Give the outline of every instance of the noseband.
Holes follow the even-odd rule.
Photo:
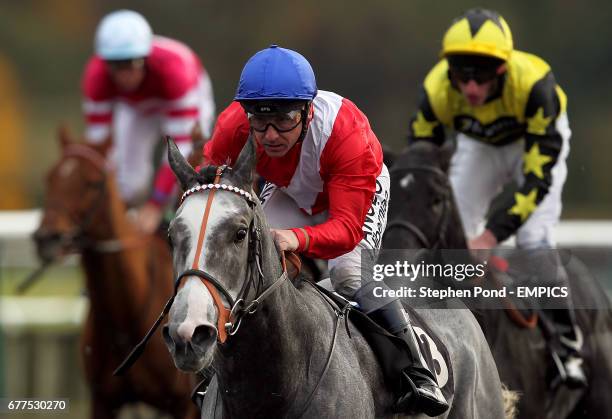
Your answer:
[[[405,172],[409,173],[418,171],[430,173],[441,180],[447,190],[442,201],[442,212],[438,225],[434,231],[438,232],[436,239],[432,244],[426,234],[415,224],[406,220],[394,220],[389,222],[386,227],[385,232],[393,228],[402,228],[412,233],[417,239],[420,244],[426,249],[438,249],[444,246],[444,240],[450,219],[450,197],[451,190],[446,173],[434,166],[418,165],[409,165],[390,170],[392,175],[399,172]]]

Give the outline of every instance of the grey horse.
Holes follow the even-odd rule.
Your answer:
[[[338,314],[309,281],[287,279],[261,207],[251,188],[255,157],[254,147],[250,139],[232,169],[226,170],[215,186],[213,178],[197,172],[182,158],[173,142],[169,143],[169,161],[186,194],[169,228],[169,235],[173,248],[174,269],[180,283],[163,332],[167,346],[178,369],[197,373],[212,368],[217,376],[213,387],[209,387],[208,403],[221,402],[223,413],[213,417],[240,418],[381,418],[401,417],[390,412],[394,397],[385,383],[374,353],[361,333],[349,323],[346,329]],[[505,414],[501,383],[489,348],[475,319],[468,310],[420,310],[419,314],[448,349],[454,377],[450,408],[441,418],[503,418]],[[224,335],[219,317],[224,309],[214,304],[217,298],[224,305],[235,303]],[[211,190],[216,191],[209,203]]]
[[[522,329],[516,326],[504,310],[483,310],[478,313],[478,317],[495,358],[502,381],[511,389],[521,394],[520,401],[517,407],[520,418],[612,418],[612,399],[609,394],[612,381],[612,311],[605,292],[595,280],[584,280],[590,276],[585,266],[573,257],[566,266],[570,278],[571,294],[576,307],[597,307],[598,309],[576,310],[576,317],[584,335],[585,359],[587,372],[589,376],[589,388],[585,390],[571,390],[562,385],[552,389],[547,386],[550,358],[545,341],[539,328]],[[395,163],[391,171],[391,192],[394,198],[389,206],[388,229],[385,235],[385,241],[398,248],[416,249],[421,248],[467,249],[466,239],[447,175],[453,150],[452,141],[440,147],[424,142],[419,142],[407,148],[401,155],[395,157]]]

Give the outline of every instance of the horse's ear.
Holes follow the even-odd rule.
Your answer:
[[[256,162],[256,154],[253,136],[249,136],[233,168],[234,174],[237,181],[244,186],[251,186],[253,179],[253,173]]]
[[[442,170],[447,173],[450,166],[451,159],[455,151],[455,143],[452,139],[447,139],[439,149],[440,163]]]
[[[196,182],[197,173],[185,159],[180,152],[174,141],[170,137],[166,137],[168,153],[168,159],[170,166],[175,174],[183,190],[186,190]]]
[[[382,143],[383,155],[383,159],[384,163],[388,168],[392,167],[394,163],[397,158],[397,154],[390,148],[383,144]]]
[[[63,149],[73,142],[71,134],[69,129],[66,123],[62,122],[59,126],[57,130],[57,136],[60,147]]]

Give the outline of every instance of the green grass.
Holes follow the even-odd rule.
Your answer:
[[[82,294],[84,287],[83,275],[79,267],[63,266],[51,267],[41,275],[37,281],[30,287],[24,295],[32,297],[39,296],[78,296]],[[0,270],[0,296],[12,296],[16,295],[15,291],[17,287],[33,270],[33,268],[12,268],[2,267]]]

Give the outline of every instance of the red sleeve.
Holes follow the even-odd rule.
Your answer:
[[[109,76],[104,63],[99,57],[93,56],[86,65],[81,84],[83,94],[85,98],[94,101],[103,101],[112,99],[115,95],[114,87],[112,81]]]
[[[97,142],[104,140],[110,135],[110,129],[112,121],[112,102],[116,94],[115,88],[109,76],[104,62],[98,57],[94,56],[89,61],[86,66],[81,85],[83,97],[83,112],[86,124],[85,136],[88,141]]]
[[[363,237],[363,226],[367,213],[371,206],[376,187],[376,179],[382,169],[382,149],[365,116],[349,101],[346,109],[339,112],[332,133],[321,156],[321,173],[329,198],[329,216],[327,222],[314,226],[307,226],[303,228],[309,238],[304,237],[303,231],[295,232],[300,242],[300,249],[306,256],[328,259],[337,257],[354,249]],[[303,248],[309,240],[308,249]],[[348,132],[345,136],[341,135]]]
[[[218,118],[210,141],[205,144],[203,152],[204,156],[204,161],[208,164],[212,164],[219,165],[228,163],[228,159],[230,165],[234,163],[248,138],[250,129],[246,115],[243,109],[239,103],[234,102],[220,114]]]

